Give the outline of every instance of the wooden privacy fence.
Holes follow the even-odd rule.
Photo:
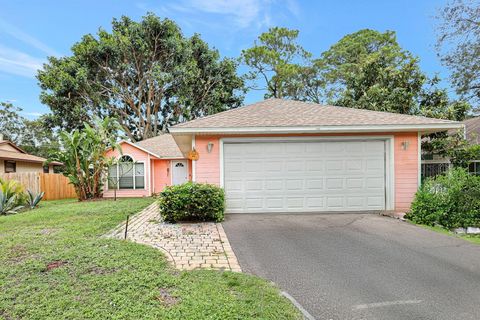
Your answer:
[[[73,186],[69,182],[68,178],[67,178],[61,174],[49,173],[32,173],[12,173],[0,174],[0,178],[6,180],[15,180],[22,184],[26,190],[30,190],[35,193],[45,192],[43,200],[53,200],[71,198],[75,198],[77,197]]]

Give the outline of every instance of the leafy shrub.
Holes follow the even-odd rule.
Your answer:
[[[480,177],[471,175],[464,169],[458,168],[447,171],[448,172],[433,179],[428,179],[419,189],[412,204],[410,212],[406,214],[406,218],[416,223],[431,225],[438,224],[448,228],[475,226],[480,227]]]
[[[160,212],[163,219],[168,222],[187,221],[214,221],[218,222],[224,220],[225,202],[224,190],[212,184],[203,184],[190,182],[180,185],[167,187],[159,196],[159,202]]]
[[[30,209],[34,209],[42,199],[45,193],[43,192],[37,193],[39,194],[34,194],[32,191],[28,190],[27,189],[28,194],[27,203]]]

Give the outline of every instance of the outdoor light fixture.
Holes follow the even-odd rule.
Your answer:
[[[212,142],[209,142],[207,145],[207,149],[208,153],[211,153],[212,150],[214,145]]]
[[[409,146],[410,142],[408,141],[403,141],[401,144],[403,150],[407,150]]]

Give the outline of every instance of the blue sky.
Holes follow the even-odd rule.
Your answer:
[[[435,14],[446,2],[442,0],[382,0],[319,1],[293,0],[180,0],[175,1],[147,0],[67,0],[42,0],[0,0],[0,101],[9,101],[23,108],[25,117],[33,118],[49,111],[48,107],[41,104],[39,100],[40,89],[35,78],[36,71],[50,55],[62,56],[70,54],[70,47],[86,33],[95,33],[100,26],[108,30],[112,18],[126,15],[138,20],[149,10],[162,17],[167,17],[176,21],[187,36],[198,33],[212,46],[218,49],[223,56],[238,57],[242,49],[250,47],[260,33],[272,26],[283,26],[300,30],[299,42],[316,57],[345,35],[366,28],[397,31],[398,40],[403,47],[420,57],[422,69],[430,74],[438,73],[444,78],[448,78],[448,72],[440,63],[434,51],[435,35]],[[262,99],[262,93],[252,92],[246,96],[246,103]],[[445,86],[449,85],[448,81],[444,81]]]

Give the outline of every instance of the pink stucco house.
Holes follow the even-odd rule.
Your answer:
[[[119,194],[126,196],[149,195],[160,191],[167,185],[181,183],[188,180],[219,185],[225,189],[227,201],[227,212],[300,212],[388,210],[402,212],[408,209],[420,182],[420,139],[422,134],[462,128],[462,123],[429,118],[323,105],[279,99],[269,99],[261,102],[183,123],[170,128],[170,133],[134,144],[124,142],[123,153],[140,163],[130,181],[140,180],[135,189],[118,189]],[[186,159],[193,149],[200,156],[194,161]],[[111,197],[111,189],[104,194]]]

